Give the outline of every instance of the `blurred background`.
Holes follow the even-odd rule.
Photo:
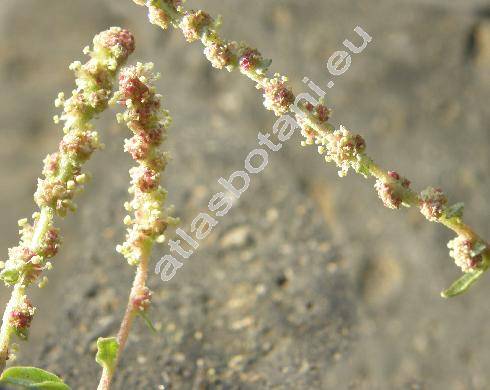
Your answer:
[[[383,207],[369,182],[353,174],[339,180],[335,166],[325,164],[313,148],[301,149],[299,132],[279,152],[270,154],[267,169],[252,178],[251,186],[172,280],[165,284],[153,273],[149,281],[155,296],[151,316],[160,332],[154,334],[137,320],[118,370],[115,389],[489,389],[490,335],[488,301],[490,282],[486,276],[467,295],[447,301],[438,296],[460,273],[449,257],[446,243],[453,235],[439,225],[427,223],[416,210],[391,211]],[[328,91],[327,104],[334,109],[334,121],[364,135],[370,153],[381,164],[409,177],[418,191],[429,185],[441,186],[453,202],[466,202],[466,218],[484,237],[489,238],[490,142],[490,3],[482,0],[381,0],[377,1],[295,0],[189,1],[187,5],[223,15],[223,35],[229,39],[245,40],[273,59],[272,70],[288,75],[295,91],[303,91],[302,77],[307,76],[324,88],[330,79],[325,62],[346,38],[356,42],[353,30],[358,24],[374,38],[363,53],[353,57],[352,66]],[[0,189],[0,245],[4,254],[17,242],[16,221],[34,211],[32,196],[44,156],[56,149],[62,130],[52,122],[57,91],[72,91],[73,77],[67,66],[74,60],[84,60],[81,50],[100,31],[116,24],[132,30],[138,47],[131,61],[152,61],[162,76],[157,85],[174,118],[167,147],[174,157],[164,180],[184,231],[220,187],[216,180],[242,168],[245,157],[257,144],[257,131],[270,131],[276,117],[262,108],[262,99],[250,81],[239,75],[213,69],[203,57],[200,44],[187,44],[177,30],[162,31],[147,22],[145,10],[128,0],[3,0],[0,5]],[[110,110],[96,123],[107,149],[95,155],[87,166],[94,178],[78,201],[80,211],[61,222],[64,242],[45,289],[32,288],[30,295],[38,309],[28,343],[22,342],[17,364],[38,366],[61,374],[74,389],[95,389],[100,369],[94,361],[96,338],[115,334],[125,307],[133,271],[113,249],[124,237],[123,219],[131,159],[121,149],[127,130],[115,124]],[[166,243],[154,250],[154,262],[169,251]],[[10,291],[1,288],[2,307]]]

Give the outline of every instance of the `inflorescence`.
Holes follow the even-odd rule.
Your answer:
[[[446,197],[441,190],[430,187],[419,193],[410,188],[410,181],[393,171],[387,171],[378,166],[366,153],[366,143],[360,135],[353,134],[342,126],[336,131],[328,121],[332,112],[324,105],[324,92],[316,105],[309,101],[300,103],[301,95],[295,96],[285,76],[276,73],[271,77],[267,77],[270,60],[265,60],[257,49],[249,47],[246,43],[224,40],[219,36],[220,19],[214,19],[208,14],[201,10],[196,11],[184,9],[181,1],[169,0],[132,0],[137,4],[148,8],[150,22],[164,29],[170,26],[180,29],[188,42],[200,40],[204,47],[204,54],[214,68],[231,70],[236,69],[257,83],[257,88],[263,92],[265,108],[274,112],[277,117],[292,111],[305,139],[301,145],[317,145],[318,151],[329,162],[333,162],[340,168],[339,175],[344,177],[350,168],[365,177],[373,176],[376,180],[374,187],[384,205],[391,209],[414,206],[419,208],[421,212],[429,221],[438,222],[456,232],[457,237],[449,243],[450,255],[466,275],[442,294],[450,297],[465,291],[490,265],[490,245],[474,232],[462,219],[462,204],[449,205]]]
[[[143,64],[139,63],[135,66],[127,67],[122,70],[119,77],[119,90],[114,94],[113,102],[117,102],[125,108],[124,113],[117,115],[118,122],[124,122],[134,135],[125,141],[124,150],[130,154],[138,165],[130,169],[131,185],[128,192],[133,196],[131,201],[125,203],[125,209],[133,214],[124,217],[124,224],[129,225],[125,242],[116,248],[127,260],[130,265],[135,265],[137,268],[126,311],[117,338],[118,348],[117,361],[124,348],[131,326],[133,317],[137,314],[145,316],[151,301],[151,292],[146,285],[149,257],[154,243],[161,243],[165,240],[164,233],[168,226],[177,224],[178,220],[170,216],[172,208],[165,208],[167,193],[160,185],[160,179],[169,159],[168,153],[160,151],[160,146],[166,138],[167,129],[171,122],[169,112],[161,108],[161,95],[156,94],[155,88],[152,84],[158,76],[151,73],[153,63]],[[113,370],[104,368],[98,390],[109,389]]]
[[[38,187],[33,197],[40,210],[32,215],[33,222],[23,219],[19,221],[21,239],[18,246],[9,249],[9,257],[3,265],[0,275],[5,284],[15,287],[4,314],[0,335],[0,368],[4,367],[12,332],[26,337],[35,310],[25,294],[26,287],[38,280],[41,287],[46,281],[46,277],[40,279],[41,271],[50,269],[52,265],[48,260],[56,255],[60,244],[59,230],[54,227],[54,216],[66,216],[68,211],[76,211],[76,206],[73,200],[76,194],[81,191],[88,178],[87,174],[82,172],[82,166],[89,159],[93,152],[103,147],[90,121],[107,108],[112,92],[113,82],[118,70],[134,50],[134,39],[130,31],[114,27],[95,36],[92,51],[87,46],[83,52],[91,57],[84,65],[77,61],[70,65],[76,76],[76,88],[68,100],[61,92],[55,102],[55,106],[64,108],[62,114],[54,118],[56,123],[64,122],[64,135],[59,145],[58,151],[47,156],[44,161],[43,179],[38,179]]]

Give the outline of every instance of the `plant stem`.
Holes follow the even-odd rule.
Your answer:
[[[5,367],[9,352],[10,338],[13,331],[12,327],[9,324],[10,316],[12,311],[17,305],[19,301],[23,298],[25,290],[24,282],[17,282],[14,287],[9,301],[4,312],[2,321],[2,325],[0,331],[0,371],[3,371]]]
[[[144,251],[140,259],[140,263],[137,267],[136,272],[124,316],[117,335],[117,339],[119,346],[113,370],[104,367],[97,390],[106,390],[110,389],[112,377],[121,355],[125,347],[132,325],[133,321],[138,309],[133,303],[133,299],[141,294],[146,288],[146,282],[148,274],[148,263],[151,251],[152,245],[151,243],[147,243],[143,249]]]
[[[0,329],[0,372],[4,370],[8,356],[8,349],[10,344],[10,340],[13,330],[10,324],[10,316],[15,307],[19,305],[24,298],[27,285],[25,278],[22,276],[14,286],[10,299],[5,309],[2,320],[2,325]],[[45,206],[41,208],[40,216],[35,225],[35,229],[33,234],[33,238],[30,244],[30,248],[33,252],[37,251],[44,241],[44,237],[47,231],[53,224],[54,213],[51,207]]]
[[[27,287],[39,278],[43,270],[52,268],[47,260],[56,255],[60,242],[58,232],[54,227],[54,215],[65,216],[68,211],[76,209],[73,199],[82,188],[87,176],[80,169],[94,151],[102,147],[90,121],[107,108],[109,98],[112,91],[112,82],[119,68],[134,50],[134,39],[129,31],[114,27],[95,36],[92,51],[84,52],[91,57],[84,65],[77,61],[69,67],[75,72],[77,89],[72,92],[72,96],[66,100],[61,92],[55,102],[56,107],[63,107],[62,115],[55,118],[55,124],[63,120],[65,134],[59,145],[58,151],[47,156],[44,162],[43,179],[39,179],[34,199],[39,208],[33,216],[34,221],[33,226],[24,219],[19,221],[21,237],[19,245],[9,249],[9,257],[5,263],[0,278],[8,285],[13,286],[12,294],[4,312],[0,333],[0,370],[4,370],[8,357],[10,339],[14,332],[26,339],[34,310],[25,294]],[[39,286],[46,282],[44,277]]]

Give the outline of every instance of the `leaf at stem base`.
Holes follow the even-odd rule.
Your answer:
[[[41,390],[70,390],[70,387],[63,382],[58,376],[47,371],[33,367],[10,367],[4,371],[0,377],[0,383],[12,385],[22,386],[25,388],[29,388]]]

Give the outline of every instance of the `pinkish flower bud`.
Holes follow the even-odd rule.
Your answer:
[[[120,90],[124,99],[125,100],[130,99],[139,102],[145,97],[149,94],[149,89],[135,74],[130,71],[133,68],[124,68],[119,77]]]
[[[280,77],[276,73],[276,77],[269,80],[264,88],[264,105],[268,110],[272,110],[278,117],[288,112],[290,105],[294,103],[294,95],[290,87],[286,84],[287,80],[285,77]]]
[[[209,14],[201,10],[197,11],[192,11],[187,13],[182,19],[180,26],[185,37],[188,42],[192,42],[198,40],[206,29],[212,26],[213,20]]]
[[[383,202],[386,207],[393,209],[399,209],[403,201],[404,193],[409,187],[410,181],[400,175],[394,171],[388,171],[388,178],[384,181],[378,179],[375,184],[375,188],[380,198]]]
[[[383,202],[385,206],[391,209],[399,209],[401,205],[402,201],[402,197],[398,189],[396,184],[392,183],[386,183],[378,179],[374,186],[377,192],[379,197]]]
[[[133,159],[138,160],[142,160],[147,158],[149,154],[150,148],[151,147],[149,143],[145,141],[145,139],[139,134],[125,140],[124,151],[130,153]]]
[[[409,188],[410,184],[410,182],[409,180],[405,178],[400,176],[397,172],[393,171],[389,171],[387,172],[388,176],[389,176],[396,181],[397,181],[405,188]]]
[[[98,136],[96,132],[70,132],[64,136],[59,146],[60,152],[73,155],[72,157],[82,162],[86,161],[91,155],[94,151],[101,148],[101,146],[98,140]]]
[[[94,39],[94,45],[97,46],[99,45],[106,48],[110,50],[115,57],[119,60],[124,60],[128,58],[128,56],[134,52],[135,46],[134,36],[128,30],[117,27],[113,27],[108,30],[102,32],[97,35]]]
[[[430,221],[437,221],[441,216],[448,201],[442,190],[438,188],[429,187],[421,192],[419,199],[420,210],[423,215]]]
[[[50,258],[54,257],[57,253],[60,246],[59,229],[51,228],[46,232],[45,239],[43,245],[39,254],[40,255],[46,258]]]
[[[247,47],[242,50],[239,62],[240,68],[244,71],[249,71],[254,69],[261,64],[263,60],[262,56],[258,50],[250,48],[251,47]]]
[[[150,305],[151,301],[152,292],[146,287],[144,287],[143,291],[140,291],[139,294],[131,298],[131,302],[135,310],[140,311],[146,311]]]
[[[322,123],[327,122],[330,117],[331,113],[331,112],[325,105],[321,104],[320,104],[315,107],[315,115],[318,120]]]
[[[130,174],[132,179],[132,184],[134,184],[140,191],[145,192],[150,192],[158,188],[160,177],[159,173],[151,170],[144,166],[138,166],[130,170]]]
[[[35,310],[28,298],[24,296],[23,302],[18,305],[11,311],[9,319],[9,324],[19,336],[23,338],[27,338],[28,330],[31,324]]]

